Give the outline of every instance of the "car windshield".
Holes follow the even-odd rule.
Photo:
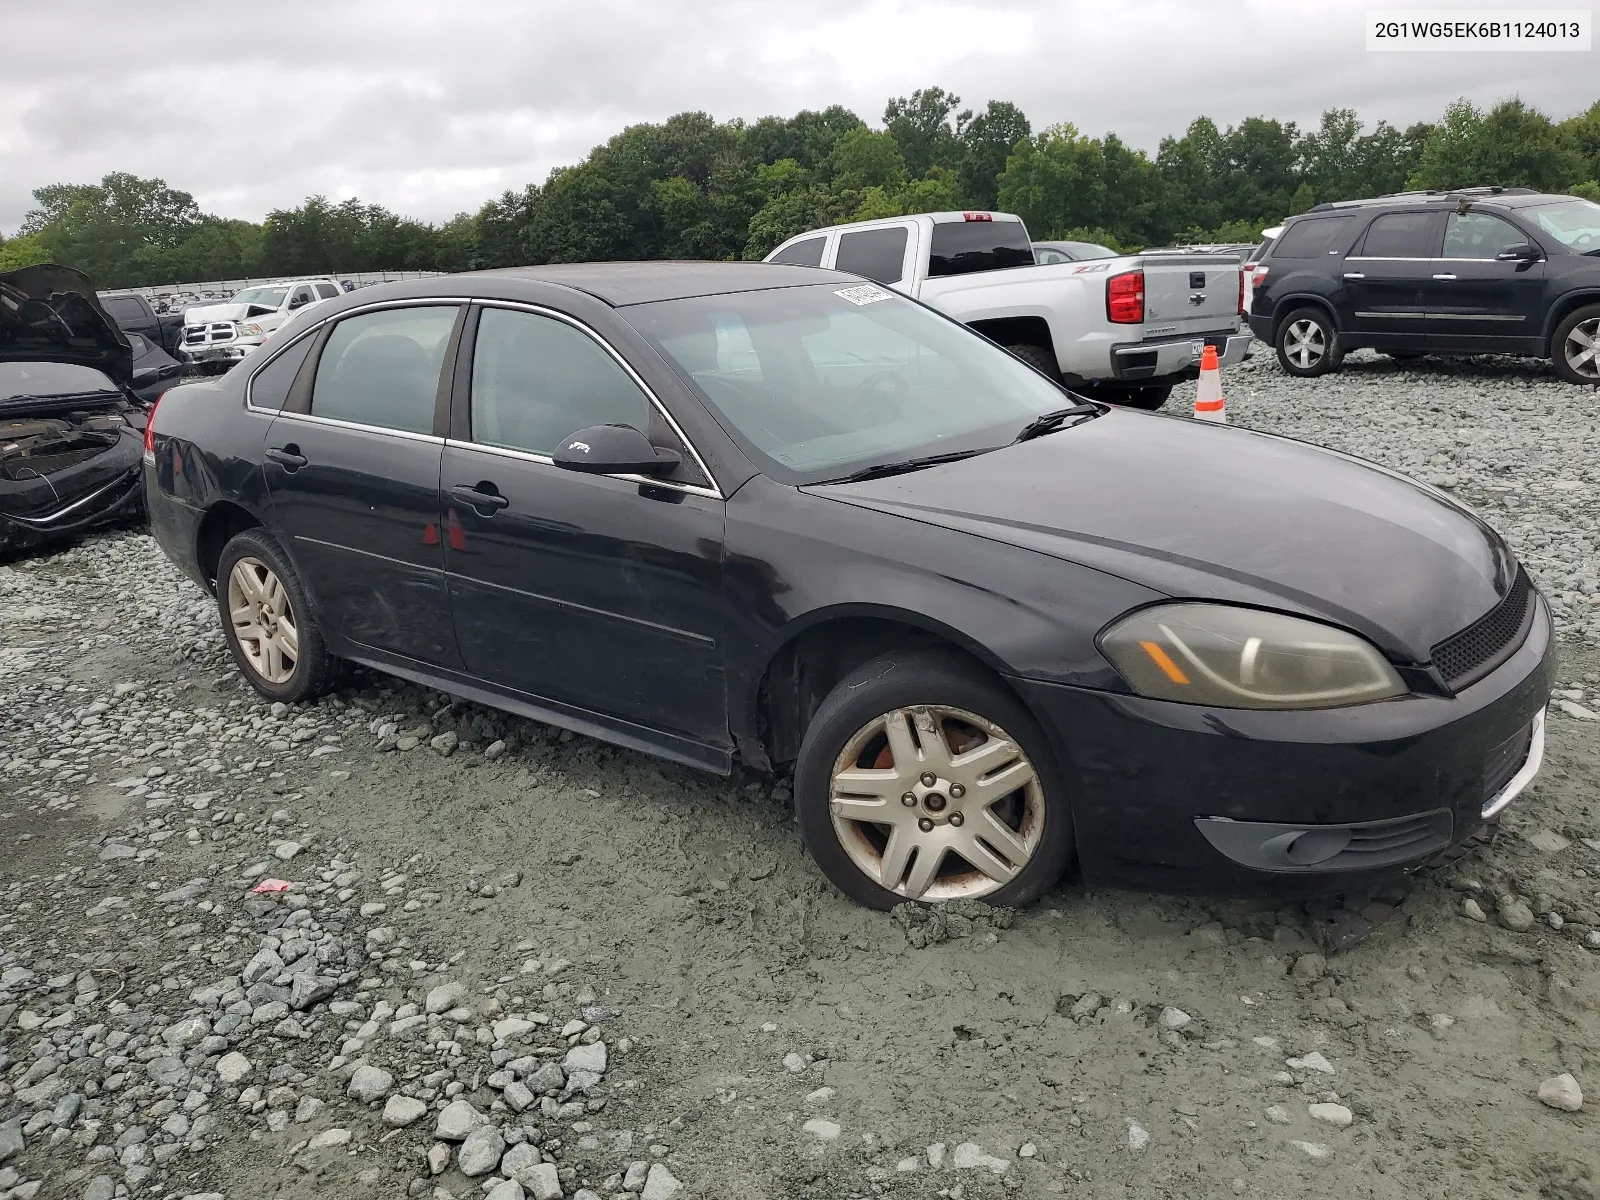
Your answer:
[[[289,289],[282,287],[259,287],[242,290],[232,297],[232,303],[258,305],[273,308],[280,307]]]
[[[727,431],[768,474],[784,483],[799,484],[840,477],[860,469],[926,455],[991,449],[1009,443],[1031,419],[1073,403],[1071,397],[1015,357],[957,323],[877,285],[836,283],[657,302],[622,309],[628,320],[689,378]]]
[[[76,364],[49,362],[14,362],[0,362],[0,403],[21,397],[51,398],[61,396],[79,396],[119,392],[115,384],[98,369]]]
[[[1584,199],[1572,199],[1554,203],[1529,206],[1521,209],[1521,215],[1536,222],[1540,229],[1572,249],[1585,253],[1600,249],[1600,205]]]

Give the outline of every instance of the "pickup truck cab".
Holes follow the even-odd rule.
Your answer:
[[[1178,381],[1195,378],[1205,346],[1214,346],[1224,367],[1244,358],[1252,337],[1242,324],[1242,278],[1238,260],[1210,254],[1148,254],[1036,265],[1033,244],[1020,217],[1000,212],[944,212],[853,223],[809,231],[780,244],[765,261],[851,272],[911,296],[984,334],[1048,375],[1108,401],[1158,409]]]
[[[294,314],[303,309],[343,294],[339,285],[326,277],[282,282],[243,289],[225,303],[191,307],[185,311],[183,335],[179,350],[182,359],[208,368],[225,370],[261,343]]]
[[[101,306],[124,334],[141,336],[167,354],[175,355],[182,337],[184,320],[182,314],[159,309],[145,295],[130,292],[123,294],[100,294],[98,298]]]

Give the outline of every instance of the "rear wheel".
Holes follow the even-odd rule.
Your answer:
[[[320,695],[338,685],[348,665],[328,652],[300,579],[276,540],[262,528],[252,528],[235,535],[222,549],[217,571],[216,594],[227,644],[243,675],[260,694],[272,700],[294,703]]]
[[[1031,344],[1019,344],[1006,347],[1009,352],[1054,380],[1060,380],[1060,371],[1054,355],[1047,347]]]
[[[840,682],[818,710],[801,745],[795,783],[796,815],[809,850],[829,879],[844,893],[866,906],[885,910],[906,901],[980,900],[1001,906],[1031,902],[1061,876],[1073,857],[1074,835],[1063,782],[1044,735],[1022,704],[988,674],[950,655],[910,651],[873,660]]]
[[[1600,304],[1582,307],[1567,316],[1557,328],[1552,340],[1552,359],[1557,374],[1568,382],[1600,387]]]
[[[1337,370],[1342,361],[1343,352],[1336,329],[1329,315],[1323,309],[1307,307],[1291,312],[1279,326],[1275,341],[1279,364],[1287,374],[1302,377],[1313,377]]]

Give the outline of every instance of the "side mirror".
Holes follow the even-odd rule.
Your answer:
[[[289,304],[289,309],[294,310],[302,307],[309,302],[307,298],[303,297],[294,297]]]
[[[661,476],[671,473],[681,462],[680,456],[674,451],[654,447],[643,433],[629,425],[611,424],[581,429],[565,439],[552,456],[556,467],[587,473],[604,474],[635,474]]]
[[[1499,261],[1530,262],[1537,261],[1541,256],[1540,250],[1530,242],[1525,241],[1510,244],[1501,248],[1495,257]]]

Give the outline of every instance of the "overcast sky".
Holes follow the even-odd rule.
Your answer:
[[[886,98],[938,83],[975,108],[992,98],[1016,101],[1037,127],[1068,120],[1091,135],[1111,131],[1148,150],[1202,113],[1226,124],[1254,114],[1312,123],[1327,106],[1353,106],[1367,122],[1431,120],[1458,95],[1482,104],[1513,94],[1561,117],[1600,99],[1600,53],[1367,53],[1364,6],[1321,0],[809,0],[242,0],[202,4],[92,0],[4,0],[5,102],[0,107],[0,232],[14,233],[37,185],[94,181],[113,169],[159,178],[193,193],[204,211],[254,220],[314,193],[377,202],[409,215],[437,221],[572,162],[625,125],[698,108],[723,121],[843,103],[878,125]],[[1536,5],[1503,0],[1501,7],[1531,10]]]

